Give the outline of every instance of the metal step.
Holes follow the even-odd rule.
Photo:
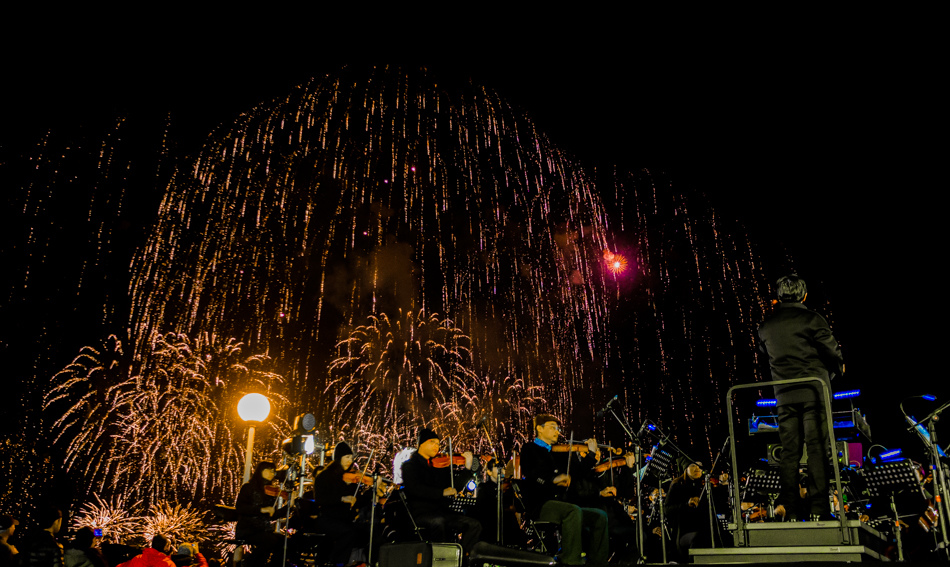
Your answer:
[[[887,540],[881,533],[856,519],[846,521],[845,528],[848,538],[843,537],[841,526],[838,521],[811,522],[793,522],[745,524],[745,547],[766,547],[860,545],[880,551],[884,549]]]
[[[845,546],[839,545],[830,546],[799,546],[693,549],[689,552],[693,563],[702,564],[733,563],[774,563],[797,562],[849,562],[872,561],[888,561],[877,552],[862,545]]]

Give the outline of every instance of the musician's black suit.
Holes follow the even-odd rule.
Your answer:
[[[553,483],[554,478],[566,472],[568,459],[573,453],[559,453],[557,458],[550,450],[550,446],[537,439],[522,447],[521,460],[522,478],[521,484],[526,501],[527,513],[536,520],[561,524],[561,553],[559,559],[562,565],[584,565],[581,555],[584,531],[588,533],[590,542],[587,551],[587,565],[606,565],[609,551],[607,516],[604,511],[596,508],[583,508],[569,502],[561,500],[563,489]],[[589,455],[587,459],[575,462],[573,466],[590,469],[595,460]]]
[[[780,464],[781,494],[777,503],[794,507],[799,497],[798,469],[804,442],[808,455],[808,495],[812,515],[828,512],[827,464],[828,438],[823,402],[819,385],[776,385],[775,392],[778,404],[779,433],[783,449]],[[772,378],[778,380],[807,377],[818,377],[830,385],[829,371],[842,373],[844,367],[840,348],[824,318],[798,302],[783,302],[759,328],[758,333],[761,351],[769,356]]]

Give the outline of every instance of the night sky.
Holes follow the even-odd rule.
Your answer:
[[[402,64],[428,66],[430,74],[450,83],[471,80],[494,89],[515,106],[522,108],[553,141],[589,166],[667,171],[676,186],[705,193],[719,214],[740,220],[758,246],[770,280],[787,273],[789,257],[809,286],[811,306],[832,307],[831,325],[844,349],[849,373],[840,387],[861,387],[869,395],[861,404],[877,434],[886,429],[898,445],[911,446],[916,442],[899,431],[897,402],[906,395],[931,392],[946,400],[950,387],[939,372],[943,338],[932,321],[942,306],[938,272],[945,238],[933,194],[940,190],[923,172],[929,152],[914,153],[916,125],[932,117],[930,96],[912,97],[896,84],[927,88],[898,63],[878,58],[879,48],[855,54],[830,46],[830,53],[771,48],[752,54],[728,50],[680,58],[641,50],[586,51],[568,58],[532,52],[487,61],[462,58],[450,64],[413,60]],[[100,124],[115,115],[152,120],[169,112],[172,135],[180,152],[195,152],[208,132],[254,105],[279,96],[311,77],[335,71],[345,60],[297,51],[289,56],[272,47],[237,57],[211,48],[197,53],[87,49],[65,49],[54,58],[28,57],[12,62],[6,76],[13,78],[0,95],[5,112],[0,137],[0,155],[7,162],[47,131]]]

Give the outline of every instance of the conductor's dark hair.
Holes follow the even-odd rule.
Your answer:
[[[777,282],[777,294],[779,301],[786,302],[802,302],[807,292],[807,288],[805,282],[795,274],[791,274],[780,278]]]
[[[152,539],[151,544],[151,548],[164,553],[168,550],[169,541],[164,535],[160,534],[156,534]]]

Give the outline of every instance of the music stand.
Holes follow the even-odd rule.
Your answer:
[[[645,468],[644,475],[653,475],[658,481],[659,489],[657,495],[658,504],[660,512],[661,540],[663,563],[667,563],[666,537],[665,536],[666,529],[665,518],[665,500],[662,485],[670,470],[673,459],[672,455],[664,450],[661,445],[657,445],[651,453],[651,459]]]
[[[763,471],[750,471],[747,475],[747,480],[743,490],[742,497],[743,502],[747,498],[750,491],[768,498],[770,519],[774,513],[774,502],[781,490],[780,474],[778,470],[767,470]]]
[[[898,551],[898,561],[904,561],[898,514],[895,501],[895,493],[907,489],[921,491],[914,466],[908,459],[895,462],[880,464],[872,470],[865,469],[865,476],[868,492],[872,497],[889,495],[891,507],[894,514],[894,528]]]

